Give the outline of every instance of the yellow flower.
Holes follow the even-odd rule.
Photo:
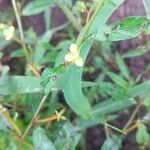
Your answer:
[[[4,29],[5,25],[2,23],[0,23],[0,29]]]
[[[81,57],[80,58],[79,53],[77,45],[74,43],[73,42],[70,46],[68,54],[65,55],[65,61],[69,63],[73,62],[74,63],[78,66],[81,67],[83,66],[83,61]]]
[[[15,28],[13,27],[15,26],[11,26],[7,29],[3,31],[5,32],[3,33],[6,40],[10,40],[13,36]]]
[[[55,112],[55,113],[57,117],[57,121],[61,120],[59,119],[66,120],[66,118],[67,117],[63,116],[63,114],[65,111],[65,109],[61,110],[59,113],[56,109]]]

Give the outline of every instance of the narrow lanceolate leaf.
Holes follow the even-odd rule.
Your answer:
[[[138,16],[130,16],[132,17],[128,17],[120,21],[114,23],[108,26],[108,25],[103,27],[103,30],[99,29],[96,35],[95,39],[101,41],[109,40],[110,41],[118,41],[130,39],[134,38],[138,36],[142,33],[144,28],[145,28],[146,21],[146,17]]]
[[[92,112],[94,117],[101,116],[102,116],[106,114],[116,112],[126,108],[128,108],[136,104],[136,102],[132,100],[124,100],[120,101],[109,99],[111,100],[107,100],[96,105],[92,108]]]
[[[116,55],[116,61],[119,68],[123,76],[127,79],[129,79],[130,75],[129,77],[129,71],[124,61],[122,56],[118,53],[116,53],[115,57]]]
[[[133,87],[132,87],[128,90],[128,94],[132,97],[139,96],[143,96],[144,94],[149,92],[150,90],[150,81],[148,81],[150,80],[146,81],[140,84],[136,85]]]
[[[83,95],[81,85],[81,81],[82,71],[83,67],[78,67],[74,64],[72,64],[66,69],[64,83],[65,81],[64,88],[64,93],[65,99],[68,104],[72,109],[73,110],[79,115],[84,118],[90,117],[91,115],[91,108],[89,103],[86,97]],[[87,55],[88,52],[91,45],[91,43],[90,41],[86,41],[81,47],[81,49],[84,54],[84,56]],[[83,56],[82,54],[81,56]]]
[[[25,57],[25,54],[23,50],[22,49],[18,49],[18,50],[12,52],[10,57],[13,58]]]
[[[121,87],[124,88],[124,89],[128,87],[128,83],[120,76],[112,72],[107,72],[107,74],[109,77],[110,79],[111,77],[112,81]]]
[[[114,25],[112,27],[116,29],[112,31],[108,37],[108,40],[113,41],[117,41],[129,39],[134,38],[140,35],[143,31],[142,32],[142,27],[144,27],[144,25],[146,22],[146,17],[138,16],[130,16],[132,17],[128,17],[118,22],[114,23]]]
[[[84,67],[78,67],[73,64],[66,69],[65,78],[64,83],[65,81],[64,89],[64,93],[65,99],[68,104],[72,109],[75,112],[80,116],[84,118],[87,118],[91,116],[91,107],[86,97],[83,95],[81,85],[81,79],[83,68]],[[101,8],[98,10],[97,15],[94,19],[88,31],[87,36],[94,32],[97,32],[98,28],[100,28],[105,24],[107,20],[111,15],[124,0],[115,0],[115,2],[111,0],[107,1],[102,1],[104,2]],[[90,39],[90,40],[85,41],[80,48],[81,52],[80,55],[83,59],[85,61],[89,51],[93,43],[93,40]],[[78,44],[80,40],[82,41],[81,36],[82,38],[82,34],[85,34],[83,29],[77,40],[77,42]],[[105,12],[105,15],[103,15],[103,12]]]
[[[133,49],[135,50],[131,50],[123,54],[123,58],[129,58],[138,57],[143,55],[148,51],[144,49]]]
[[[54,0],[36,0],[34,1],[33,1],[26,5],[22,12],[24,16],[29,16],[38,14],[46,10],[49,6],[50,5],[54,4],[56,1]]]
[[[25,93],[33,93],[40,92],[40,79],[36,77],[28,76],[6,76],[4,79],[0,80],[1,81],[0,86],[0,94],[3,95],[17,94],[18,92],[18,94]]]
[[[80,139],[81,135],[81,129],[76,125],[71,124],[70,122],[66,122],[62,127],[58,134],[57,138],[55,142],[55,146],[57,150],[65,150],[63,149],[75,150],[76,147]]]
[[[30,76],[6,76],[8,77],[0,78],[0,95],[7,95],[16,94],[20,94],[35,93],[42,92],[40,83],[41,81],[41,79],[36,77]],[[64,79],[62,75],[59,79],[57,79],[55,84],[54,85],[52,90],[63,90],[64,83]],[[87,82],[83,81],[82,83],[82,87],[98,86],[97,85],[97,83],[91,82]],[[44,80],[45,85],[45,87],[48,81],[49,81],[50,77],[51,74],[48,74],[48,80],[46,83],[46,76]]]
[[[42,150],[56,150],[53,143],[48,138],[45,133],[45,130],[39,127],[33,130],[33,135],[32,139],[33,137],[33,142],[35,150],[39,150],[37,149]]]

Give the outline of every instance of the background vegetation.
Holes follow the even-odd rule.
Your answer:
[[[149,64],[145,63],[143,67],[138,66],[138,60],[142,63],[142,58],[147,56],[147,61],[149,56],[150,10],[150,0],[140,0],[146,15],[129,16],[122,19],[118,19],[114,17],[115,11],[124,6],[126,2],[125,0],[91,0],[87,1],[55,0],[36,0],[28,2],[23,0],[11,0],[9,9],[2,11],[0,18],[0,37],[1,41],[0,46],[0,71],[1,75],[0,80],[0,93],[1,97],[0,112],[0,149],[9,149],[13,150],[18,149],[66,150],[85,149],[100,149],[104,150],[133,149],[149,149],[150,135],[149,136],[150,107],[149,92],[150,88],[149,73]],[[127,46],[131,39],[138,41],[136,46]],[[38,17],[40,24],[31,25]],[[100,133],[100,137],[93,137],[94,132]],[[62,12],[56,17],[54,16],[55,12]],[[130,63],[131,62],[136,66],[134,69]],[[39,28],[39,30],[35,31],[34,27]],[[26,19],[30,19],[29,23]],[[138,73],[137,68],[140,68]]]

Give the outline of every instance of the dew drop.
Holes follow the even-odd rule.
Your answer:
[[[27,87],[26,92],[29,92],[29,88],[28,89]]]
[[[52,91],[57,91],[57,89],[56,88],[52,88]]]
[[[40,90],[39,88],[36,88],[32,91],[37,92],[41,91]]]

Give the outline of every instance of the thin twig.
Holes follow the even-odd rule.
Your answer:
[[[89,22],[91,14],[92,9],[88,10],[87,9],[87,13],[86,22],[86,26],[88,22]]]
[[[123,131],[127,131],[125,130],[129,127],[133,120],[139,109],[141,105],[140,103],[138,104],[137,105],[135,109],[127,123],[123,129]]]
[[[139,127],[139,123],[137,121],[135,124],[130,127],[126,129],[126,133],[128,133],[138,128]]]
[[[20,143],[20,145],[21,145],[27,135],[33,124],[33,120],[36,118],[40,111],[43,105],[50,93],[50,90],[42,99],[34,115],[33,116],[32,120],[31,121],[27,127],[25,131],[22,136]]]
[[[106,122],[107,126],[108,127],[112,128],[112,129],[117,131],[123,134],[127,134],[126,133],[125,131],[118,128],[107,123]]]
[[[15,14],[18,26],[20,34],[21,42],[24,52],[24,54],[25,52],[27,63],[29,58],[28,57],[28,52],[25,42],[24,37],[23,28],[20,15],[18,14],[20,14],[18,9],[17,6],[16,0],[11,0]]]
[[[12,0],[12,3],[14,10],[17,21],[18,26],[20,34],[21,40],[24,41],[24,37],[22,24],[21,20],[17,6],[16,1],[17,0]]]
[[[109,132],[107,124],[107,121],[105,121],[104,126],[106,137],[107,138],[109,138]]]
[[[28,66],[35,76],[39,78],[40,76],[40,74],[38,72],[32,65],[28,64]]]

